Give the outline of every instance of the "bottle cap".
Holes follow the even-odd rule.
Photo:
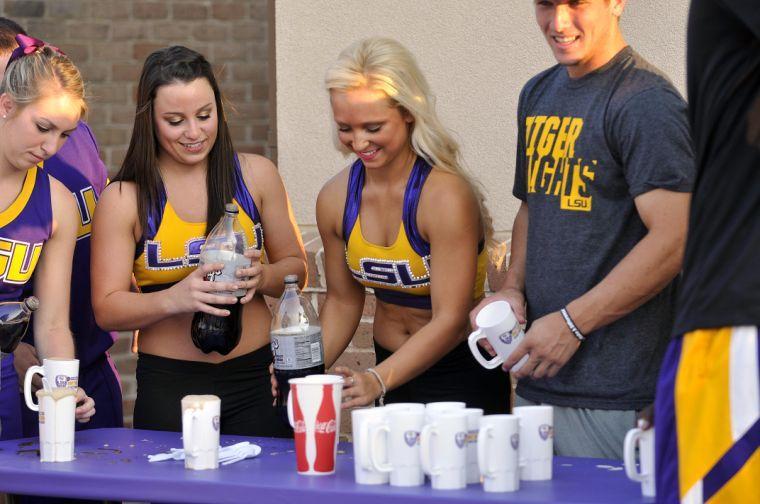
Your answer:
[[[24,302],[27,307],[30,311],[36,311],[39,307],[39,300],[35,296],[31,296],[27,298],[26,298]]]
[[[287,284],[297,284],[298,282],[298,276],[294,274],[286,275],[284,279],[284,283]]]
[[[229,213],[233,213],[237,214],[238,212],[238,208],[236,204],[232,203],[227,203],[225,206],[225,212]]]

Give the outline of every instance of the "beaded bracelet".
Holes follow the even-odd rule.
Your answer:
[[[563,307],[560,312],[564,319],[568,327],[574,336],[581,342],[585,340],[585,337],[577,327],[570,316],[565,307]]]
[[[384,406],[384,398],[386,394],[387,389],[385,384],[383,380],[377,371],[373,368],[367,368],[367,372],[373,375],[377,379],[381,386],[381,393],[378,399],[380,406]]]

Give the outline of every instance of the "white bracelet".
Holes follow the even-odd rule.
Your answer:
[[[565,307],[563,307],[560,312],[564,319],[568,327],[572,333],[578,340],[582,342],[586,339],[585,337],[577,327],[571,318]]]
[[[380,406],[384,406],[384,398],[387,391],[386,386],[383,380],[377,371],[373,368],[367,368],[367,372],[373,375],[377,379],[381,386],[381,393],[378,399]]]

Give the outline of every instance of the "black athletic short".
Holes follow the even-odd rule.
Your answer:
[[[272,363],[271,349],[268,345],[253,352],[218,364],[172,359],[143,353],[139,354],[136,373],[138,387],[134,413],[134,428],[181,432],[181,398],[189,394],[213,394],[221,397],[221,434],[228,434],[273,437],[292,437],[292,430],[279,418],[273,404],[268,366]]]
[[[466,403],[467,407],[482,408],[485,414],[510,413],[510,376],[499,368],[488,370],[479,365],[471,354],[467,343],[463,342],[443,357],[430,368],[415,378],[395,389],[387,392],[385,399],[386,404],[398,402],[416,402],[423,403],[443,401],[461,401]],[[378,364],[390,356],[392,353],[375,343],[375,350]]]

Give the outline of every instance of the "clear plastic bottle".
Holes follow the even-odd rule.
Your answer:
[[[208,274],[206,279],[210,281],[234,283],[243,279],[235,276],[237,269],[250,266],[250,260],[243,255],[248,246],[245,233],[237,218],[238,210],[236,204],[230,203],[225,206],[225,214],[208,235],[200,253],[200,265],[216,263],[224,263],[223,269]],[[243,306],[239,303],[231,305],[214,305],[218,308],[230,311],[230,316],[222,317],[200,312],[194,314],[191,329],[192,342],[205,353],[215,351],[225,356],[239,344],[241,333],[241,317]],[[245,294],[245,288],[232,292],[217,292],[221,295],[233,295],[241,299]]]
[[[25,334],[29,324],[32,313],[39,308],[39,301],[35,296],[30,296],[23,301],[7,302],[0,303],[0,351],[4,354],[12,353],[14,351]]]
[[[274,373],[278,383],[277,406],[285,408],[289,388],[288,379],[314,374],[323,374],[325,369],[322,336],[318,317],[310,302],[302,295],[298,287],[298,276],[289,274],[285,279],[285,289],[274,310],[270,334],[274,365]]]

